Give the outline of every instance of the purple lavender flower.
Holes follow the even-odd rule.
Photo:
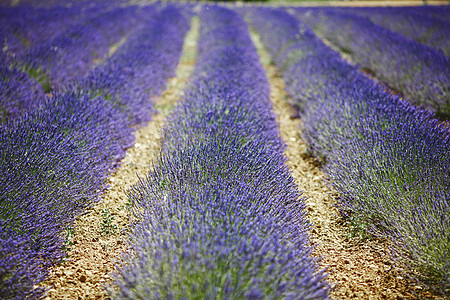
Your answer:
[[[263,40],[283,73],[288,90],[300,112],[303,123],[301,133],[315,154],[326,159],[325,170],[328,174],[330,182],[341,195],[340,202],[343,213],[352,213],[371,223],[373,232],[391,240],[401,255],[409,258],[410,265],[417,267],[432,280],[431,285],[438,285],[443,294],[448,292],[450,218],[448,214],[450,194],[450,133],[448,124],[439,122],[429,110],[418,108],[385,91],[383,86],[378,85],[340,58],[339,54],[327,47],[304,25],[284,11],[267,9],[254,9],[250,11],[252,23],[259,31]]]
[[[35,109],[38,105],[44,101],[44,95],[41,86],[34,80],[25,73],[20,71],[15,68],[11,69],[3,62],[0,66],[0,123],[4,123],[9,120],[17,118],[24,113],[29,110]]]
[[[119,82],[110,81],[111,89],[106,93],[91,81],[73,82],[63,89],[54,90],[52,95],[42,99],[36,107],[25,106],[32,101],[25,97],[31,92],[25,89],[17,100],[9,91],[15,87],[19,81],[34,82],[14,69],[5,68],[4,77],[15,79],[5,82],[2,92],[10,98],[12,105],[4,105],[8,113],[6,122],[0,124],[0,218],[0,294],[7,299],[41,298],[45,293],[45,288],[35,288],[48,274],[48,268],[61,260],[65,254],[64,247],[63,231],[72,225],[75,218],[96,201],[104,188],[106,179],[133,141],[132,130],[129,126],[137,123],[134,118],[131,122],[129,112],[136,113],[138,106],[126,101],[132,92],[142,97],[157,96],[161,91],[165,81],[174,71],[188,25],[185,16],[177,9],[170,6],[160,12],[154,7],[142,9],[141,13],[151,13],[155,18],[148,27],[143,26],[139,36],[130,39],[124,46],[124,50],[119,49],[117,55],[106,61],[96,72],[107,75],[104,70],[115,70],[107,65],[117,63],[122,69],[137,64],[143,72],[141,77],[128,73]],[[135,88],[122,90],[120,96],[114,95],[125,81]],[[139,56],[137,50],[146,45],[154,45]],[[15,106],[21,108],[19,115],[9,118]],[[153,82],[154,77],[143,78],[152,71],[159,78]],[[148,101],[145,108],[151,110],[152,102]],[[144,29],[153,29],[144,35]],[[175,32],[176,26],[180,26],[179,32]],[[121,73],[117,67],[116,76]]]
[[[329,288],[324,281],[323,271],[316,271],[308,241],[308,223],[305,218],[304,203],[284,162],[283,152],[284,146],[278,132],[269,97],[269,87],[256,51],[251,42],[246,24],[236,12],[213,6],[205,6],[200,14],[201,22],[198,62],[183,101],[169,118],[163,136],[163,150],[154,169],[129,192],[136,218],[141,220],[134,228],[131,237],[134,255],[128,256],[126,266],[122,268],[116,278],[121,291],[112,292],[112,296],[119,299],[154,298],[251,299],[272,298],[304,299],[309,298],[326,299]]]
[[[365,70],[375,74],[379,79],[404,95],[412,102],[418,105],[422,105],[437,112],[439,116],[446,118],[450,116],[449,78],[450,68],[449,60],[442,52],[425,45],[420,44],[401,35],[373,23],[367,18],[330,8],[328,9],[300,9],[295,11],[301,20],[351,56],[354,62],[361,65]]]
[[[438,50],[442,50],[447,57],[450,55],[450,24],[446,21],[423,14],[423,10],[411,11],[402,7],[391,7],[389,8],[362,8],[352,9],[351,12],[360,15],[368,17],[374,23],[393,31],[397,32],[410,39],[412,39],[419,43],[428,45]]]

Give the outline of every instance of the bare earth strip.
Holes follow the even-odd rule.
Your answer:
[[[287,145],[285,154],[288,159],[288,164],[299,188],[307,198],[308,218],[314,226],[310,233],[312,242],[315,246],[314,255],[322,258],[320,262],[322,268],[327,268],[329,274],[328,281],[335,288],[331,295],[332,299],[417,299],[426,295],[416,295],[411,290],[422,291],[420,286],[409,286],[407,281],[402,274],[390,261],[390,252],[387,244],[379,240],[374,239],[362,241],[348,236],[349,229],[342,220],[336,207],[336,195],[324,183],[325,176],[320,169],[314,159],[307,155],[307,146],[299,135],[300,119],[293,117],[293,109],[289,104],[289,97],[286,92],[284,82],[275,66],[271,62],[270,56],[264,48],[258,35],[252,31],[252,38],[260,56],[262,64],[266,71],[270,82],[272,103],[276,114],[281,136]]]
[[[100,64],[113,55],[117,50],[121,46],[125,43],[129,36],[130,35],[125,35],[125,36],[121,38],[121,40],[110,46],[108,53],[104,56],[106,57],[98,57],[93,60],[94,66],[96,66]]]
[[[109,298],[104,286],[111,282],[111,274],[115,269],[114,265],[127,250],[127,237],[129,229],[129,221],[126,206],[128,199],[125,193],[137,180],[136,173],[142,178],[147,174],[159,150],[160,133],[166,117],[181,96],[189,77],[193,70],[196,60],[196,49],[199,27],[198,17],[193,17],[191,26],[184,43],[182,55],[174,77],[169,80],[166,90],[159,99],[155,99],[155,107],[158,112],[147,126],[140,128],[134,133],[136,138],[134,147],[129,149],[119,168],[109,179],[109,187],[102,196],[102,201],[76,220],[74,232],[70,237],[73,244],[69,253],[69,261],[53,268],[50,277],[44,284],[51,288],[46,299],[105,299]]]

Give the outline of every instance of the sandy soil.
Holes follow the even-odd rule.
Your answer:
[[[109,187],[102,196],[102,201],[77,219],[74,225],[74,234],[69,236],[72,244],[68,260],[52,269],[50,278],[43,284],[50,288],[46,299],[106,299],[108,295],[104,287],[111,282],[111,274],[115,269],[115,263],[120,263],[119,259],[123,252],[127,251],[127,237],[129,226],[127,207],[128,198],[125,193],[138,179],[136,174],[143,178],[147,173],[159,150],[160,133],[165,119],[180,98],[186,83],[193,70],[196,59],[196,42],[198,38],[199,23],[198,18],[193,18],[191,29],[186,37],[182,55],[174,77],[169,79],[166,91],[157,99],[153,99],[158,112],[147,126],[140,128],[134,133],[136,138],[134,147],[128,149],[126,156],[117,170],[109,179]]]
[[[423,293],[423,287],[416,285],[412,285],[405,279],[401,271],[391,263],[389,246],[386,242],[375,239],[363,240],[349,236],[350,229],[341,217],[335,206],[337,195],[325,185],[325,176],[320,169],[318,162],[307,154],[307,147],[299,134],[300,119],[296,118],[294,110],[289,104],[290,99],[285,90],[285,84],[276,68],[271,62],[270,56],[263,46],[257,34],[252,30],[252,38],[257,48],[261,58],[261,62],[266,71],[270,82],[273,107],[277,117],[281,136],[287,145],[285,153],[288,159],[288,164],[299,188],[308,197],[307,202],[308,216],[314,227],[310,232],[312,242],[315,246],[314,256],[321,257],[321,267],[327,268],[329,274],[328,281],[334,288],[331,294],[332,299],[414,299],[431,297],[431,295]]]

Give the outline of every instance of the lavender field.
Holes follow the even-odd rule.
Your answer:
[[[0,299],[444,299],[450,296],[450,38],[450,7],[343,8],[331,7],[287,7],[156,2],[145,6],[76,2],[70,5],[0,7],[0,78]]]

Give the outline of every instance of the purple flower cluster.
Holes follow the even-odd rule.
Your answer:
[[[117,8],[99,15],[95,14],[90,18],[76,23],[69,27],[69,29],[50,39],[44,41],[31,49],[16,62],[18,66],[40,81],[46,93],[54,88],[60,88],[74,80],[79,79],[89,72],[94,66],[94,60],[99,59],[103,59],[108,53],[111,45],[118,42],[128,33],[132,32],[138,23],[139,15],[139,8],[133,6],[129,6],[124,8]]]
[[[123,152],[126,145],[130,143],[131,131],[123,121],[124,115],[101,98],[65,94],[57,95],[38,109],[11,122],[1,128],[0,141],[0,184],[2,188],[0,192],[0,242],[2,246],[0,256],[2,263],[0,270],[0,293],[4,299],[22,299],[29,295],[40,295],[44,289],[32,289],[47,273],[45,268],[59,261],[63,254],[61,250],[64,242],[60,233],[88,206],[97,199],[113,164]]]
[[[114,55],[89,73],[81,80],[74,83],[71,89],[90,92],[94,94],[100,94],[107,98],[117,106],[122,107],[128,116],[129,125],[135,125],[150,120],[153,109],[152,97],[160,95],[168,78],[173,76],[181,53],[185,34],[189,28],[189,22],[183,12],[173,6],[168,6],[159,13],[152,7],[146,7],[142,13],[146,20]]]
[[[309,226],[305,218],[304,203],[286,166],[282,151],[284,146],[279,136],[269,97],[269,87],[244,21],[236,12],[215,6],[204,6],[200,15],[201,24],[198,62],[182,103],[176,108],[168,120],[163,136],[163,148],[157,166],[129,192],[136,223],[131,236],[133,255],[129,256],[117,276],[118,291],[111,290],[113,299],[327,299],[328,287],[324,281],[324,273],[315,269],[307,234]]]
[[[130,88],[118,96],[118,83],[105,84],[109,89],[107,94],[92,82],[84,81],[78,85],[91,90],[75,89],[76,83],[64,90],[55,91],[52,97],[45,98],[38,108],[23,112],[23,114],[0,125],[0,227],[0,294],[3,299],[31,299],[43,297],[45,289],[36,287],[48,274],[48,267],[61,261],[64,255],[64,230],[72,226],[74,219],[99,198],[100,193],[104,190],[107,177],[133,141],[130,117],[127,113],[141,108],[137,106],[127,108],[134,102],[126,103],[126,92],[142,95],[155,96],[161,92],[163,83],[174,71],[189,24],[179,10],[172,7],[161,9],[157,6],[143,9],[154,19],[149,26],[143,26],[141,34],[131,39],[117,52],[117,56],[106,61],[97,71],[113,82],[117,76],[122,76],[120,83]],[[139,66],[138,70],[153,75],[146,78],[130,73],[121,73],[119,68],[108,68],[106,64],[114,64],[124,69]],[[144,49],[139,57],[137,50],[148,45],[154,45],[150,50]],[[109,78],[106,70],[116,71]],[[181,33],[173,32],[178,25]],[[153,104],[148,98],[147,108]],[[137,43],[136,38],[140,39],[141,44]],[[160,43],[155,45],[152,39]],[[168,50],[170,43],[173,49]],[[133,57],[138,61],[133,63]]]
[[[93,5],[92,7],[73,6],[69,8],[60,6],[55,6],[47,9],[45,8],[26,6],[6,7],[0,7],[0,36],[2,53],[0,55],[5,55],[12,59],[17,58],[23,55],[31,48],[45,41],[53,38],[65,31],[75,22],[85,18],[90,18],[98,14],[103,10],[106,10],[104,6]]]
[[[339,54],[324,45],[308,28],[286,12],[280,10],[254,9],[251,14],[253,24],[259,31],[275,62],[282,72],[289,92],[299,110],[303,123],[302,134],[316,155],[324,157],[327,163],[325,168],[331,183],[341,195],[340,205],[344,213],[351,213],[372,225],[373,232],[391,240],[412,266],[417,267],[433,280],[441,284],[441,291],[449,293],[450,253],[450,132],[448,124],[437,121],[431,112],[417,108],[386,92],[378,85],[340,58]]]
[[[438,50],[442,50],[447,57],[450,55],[450,22],[423,15],[420,10],[413,12],[406,10],[403,8],[390,8],[357,8],[350,10],[350,12],[367,17],[376,24],[399,33],[408,38],[430,46]]]
[[[2,27],[0,31],[0,37],[3,43],[2,47],[0,69],[0,124],[8,119],[17,117],[27,109],[32,109],[44,101],[44,91],[49,92],[55,86],[60,88],[74,79],[83,75],[93,67],[93,59],[97,56],[101,56],[107,53],[110,45],[119,39],[126,32],[131,31],[136,22],[131,19],[137,15],[134,8],[124,11],[117,9],[111,12],[98,15],[100,11],[105,10],[103,6],[92,8],[55,8],[49,9],[24,7],[16,8],[2,8],[0,11]],[[81,19],[78,23],[73,24],[75,19]],[[27,45],[34,47],[27,51]]]
[[[14,67],[14,64],[20,63],[22,56],[28,51],[30,47],[34,47],[57,36],[66,30],[75,21],[84,17],[92,18],[105,8],[96,6],[92,8],[72,7],[71,9],[63,7],[53,7],[49,9],[39,8],[35,8],[27,6],[20,6],[18,7],[0,7],[0,37],[2,49],[0,53],[0,123],[4,123],[9,119],[17,117],[26,111],[34,108],[44,101],[44,94],[41,85],[26,72],[21,71],[21,68]]]
[[[442,20],[448,22],[450,21],[450,6],[448,5],[440,5],[436,6],[420,6],[402,7],[405,11],[433,18]]]
[[[450,63],[447,57],[440,51],[406,38],[400,34],[389,30],[373,23],[367,18],[330,8],[318,9],[296,9],[296,15],[320,35],[326,38],[345,52],[351,55],[352,60],[366,70],[375,74],[379,79],[406,96],[414,103],[436,111],[437,114],[445,118],[450,118],[449,76],[450,72]]]
[[[0,64],[0,124],[7,122],[7,120],[13,119],[18,117],[27,111],[36,108],[44,98],[43,92],[39,83],[23,72],[22,72],[15,68],[10,69],[3,61]]]

